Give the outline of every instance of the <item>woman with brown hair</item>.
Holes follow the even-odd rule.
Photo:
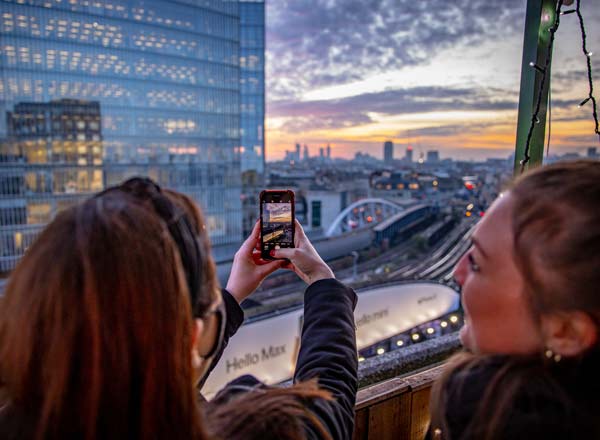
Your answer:
[[[600,405],[600,337],[600,162],[579,161],[556,164],[537,169],[519,178],[510,189],[494,203],[472,236],[473,245],[455,268],[455,280],[461,286],[465,320],[460,336],[466,351],[452,358],[443,376],[435,385],[432,394],[432,428],[430,432],[433,438],[458,439],[600,438],[600,422],[597,416]]]
[[[135,178],[58,215],[34,243],[11,277],[0,313],[0,377],[6,392],[6,402],[0,410],[0,435],[4,438],[210,438],[347,438],[352,431],[354,398],[356,391],[356,352],[352,312],[356,299],[354,292],[333,279],[333,274],[316,253],[300,229],[296,252],[289,263],[263,261],[256,257],[257,227],[236,255],[227,289],[219,291],[202,215],[193,202],[181,194],[162,190],[150,180]],[[295,379],[300,384],[285,390],[270,388],[246,377],[226,388],[212,404],[200,403],[195,385],[201,383],[244,318],[239,304],[270,273],[285,264],[310,283],[305,295],[305,326]]]

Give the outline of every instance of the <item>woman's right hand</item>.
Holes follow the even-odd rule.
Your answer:
[[[275,258],[285,258],[290,261],[282,266],[282,268],[292,270],[304,281],[309,285],[319,280],[324,279],[334,278],[334,274],[327,264],[322,259],[306,236],[300,223],[295,219],[294,248],[287,248],[271,251],[271,256]]]

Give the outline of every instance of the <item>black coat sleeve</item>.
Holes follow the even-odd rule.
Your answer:
[[[329,401],[318,399],[310,407],[323,423],[334,439],[351,439],[354,426],[354,408],[358,383],[357,372],[358,367],[355,326],[353,311],[357,301],[357,297],[354,291],[335,279],[328,279],[318,281],[309,286],[305,292],[304,317],[300,349],[293,382],[305,381],[316,377],[321,388],[330,391],[335,400]],[[312,431],[310,425],[307,431]]]
[[[237,301],[226,289],[222,289],[222,298],[225,308],[226,320],[226,324],[223,337],[223,341],[219,350],[215,355],[208,371],[210,372],[215,368],[228,344],[229,340],[237,331],[242,324],[244,319],[244,313]]]

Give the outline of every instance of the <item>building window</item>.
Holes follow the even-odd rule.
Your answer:
[[[311,225],[314,229],[315,228],[321,227],[321,201],[312,201],[311,204],[311,214],[312,212],[311,219]]]

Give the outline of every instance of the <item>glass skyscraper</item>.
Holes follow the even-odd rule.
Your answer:
[[[264,185],[264,169],[265,165],[264,142],[265,84],[264,85],[265,69],[264,55],[265,51],[265,7],[264,0],[240,0],[240,54],[241,82],[241,164],[243,191],[242,196],[243,223],[243,234],[247,235],[251,231],[258,214],[257,207],[259,194]]]
[[[241,135],[242,171],[255,171],[261,175],[264,171],[265,156],[264,151],[264,134],[265,96],[264,72],[265,66],[264,58],[265,50],[265,20],[264,0],[241,0],[240,7],[240,48],[241,86]]]
[[[13,0],[0,3],[0,271],[10,270],[45,224],[60,210],[104,188],[134,175],[148,175],[163,185],[190,194],[203,206],[214,246],[238,243],[242,237],[242,154],[252,149],[260,159],[254,163],[264,163],[263,123],[264,119],[264,3],[261,18],[249,13],[244,23],[246,2],[221,0]]]

